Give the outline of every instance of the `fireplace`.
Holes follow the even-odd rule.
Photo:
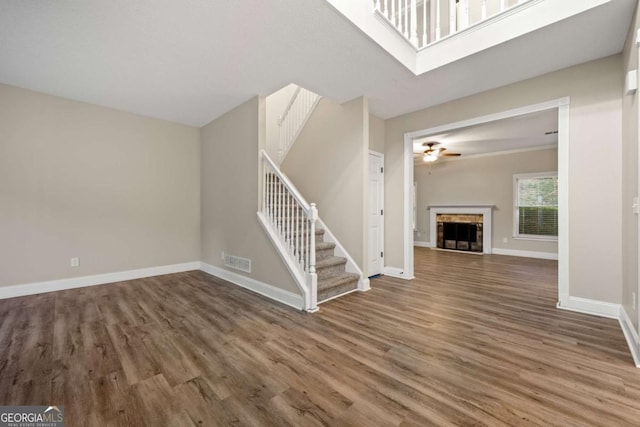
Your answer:
[[[436,214],[437,232],[437,248],[446,249],[483,253],[483,216],[474,214]]]
[[[490,254],[492,246],[492,211],[496,205],[428,205],[430,220],[430,246],[435,248],[481,254],[485,253]]]

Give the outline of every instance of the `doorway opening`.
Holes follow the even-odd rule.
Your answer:
[[[404,198],[403,215],[404,243],[404,277],[411,280],[414,276],[414,226],[412,193],[414,185],[414,143],[419,140],[427,141],[428,137],[475,126],[483,125],[505,119],[514,118],[546,111],[554,111],[557,115],[557,224],[558,228],[557,245],[558,273],[558,306],[567,306],[569,297],[569,223],[568,219],[569,205],[569,120],[570,98],[561,98],[547,102],[478,117],[466,120],[406,133],[404,137]],[[418,216],[425,213],[418,211]]]

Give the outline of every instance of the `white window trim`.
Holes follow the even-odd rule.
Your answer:
[[[545,241],[558,242],[558,236],[545,236],[537,235],[519,234],[519,207],[517,203],[518,191],[518,179],[526,179],[546,177],[558,177],[558,171],[552,172],[541,172],[535,173],[513,174],[513,181],[513,237],[514,240]]]

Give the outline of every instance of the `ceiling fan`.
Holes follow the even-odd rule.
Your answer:
[[[443,147],[438,148],[434,148],[434,146],[439,145],[439,142],[427,142],[422,144],[424,148],[425,147],[429,147],[423,152],[423,161],[430,163],[436,161],[440,157],[456,157],[461,156],[461,153],[443,153],[447,149]]]

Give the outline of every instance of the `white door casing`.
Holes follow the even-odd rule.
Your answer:
[[[369,153],[369,236],[368,275],[373,276],[382,273],[384,268],[384,246],[383,242],[384,236],[384,154],[371,151]]]

